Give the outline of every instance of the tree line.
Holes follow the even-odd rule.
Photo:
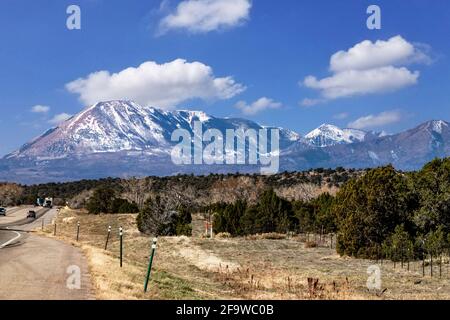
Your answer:
[[[272,188],[262,193],[257,204],[249,204],[243,199],[230,204],[219,203],[204,207],[203,211],[212,213],[214,217],[213,229],[216,233],[227,232],[234,236],[239,236],[257,233],[278,232],[318,232],[337,233],[337,250],[338,254],[364,258],[388,258],[393,260],[420,259],[426,255],[439,256],[446,252],[450,252],[450,158],[434,160],[424,166],[421,171],[405,173],[395,170],[391,165],[369,170],[364,174],[345,183],[335,196],[325,193],[310,201],[288,201],[277,196]]]
[[[234,178],[245,177],[255,183],[261,182],[269,188],[277,188],[295,186],[296,184],[307,183],[313,184],[319,186],[325,185],[339,187],[351,179],[362,174],[365,170],[346,169],[342,168],[330,169],[318,168],[300,172],[284,172],[270,176],[262,176],[258,174],[243,174],[239,173],[219,174],[213,174],[202,176],[191,175],[186,174],[166,177],[160,177],[152,176],[140,179],[131,178],[131,179],[110,178],[98,179],[86,179],[78,181],[25,185],[10,183],[0,183],[0,203],[11,205],[34,204],[38,197],[53,197],[56,205],[64,205],[72,199],[86,191],[91,191],[101,188],[109,188],[120,194],[128,192],[130,181],[139,179],[142,184],[148,186],[142,191],[149,192],[156,190],[171,190],[174,186],[178,186],[182,188],[191,188],[199,192],[207,192],[219,182]],[[137,203],[140,206],[144,203]]]
[[[214,204],[206,207],[201,211],[213,213],[213,229],[215,233],[229,233],[233,236],[240,236],[261,233],[268,233],[275,232],[279,233],[294,232],[314,232],[321,230],[324,232],[334,232],[336,228],[335,218],[331,209],[334,197],[325,192],[315,199],[308,201],[289,201],[279,197],[273,189],[268,189],[259,197],[259,201],[255,204],[249,204],[243,199],[231,204],[222,203]]]

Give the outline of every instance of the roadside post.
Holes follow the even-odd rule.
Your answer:
[[[320,245],[322,245],[324,240],[324,227],[322,224],[321,228],[320,237]]]
[[[383,249],[381,248],[379,248],[380,260],[381,267],[383,265],[384,255]]]
[[[76,239],[77,243],[79,240],[79,236],[80,226],[80,222],[77,222],[77,235]]]
[[[56,232],[57,226],[55,222],[54,227],[54,236],[56,236]]]
[[[42,221],[41,230],[44,231],[44,217],[42,217]]]
[[[213,239],[214,237],[213,228],[213,224],[210,220],[210,238]]]
[[[410,257],[411,253],[410,252],[410,248],[407,248],[408,255],[407,256],[407,260],[408,258],[407,263],[407,270],[410,271]]]
[[[425,274],[425,255],[424,251],[425,245],[425,240],[420,241],[422,242],[422,252],[423,250],[422,255],[422,275],[424,278]]]
[[[393,247],[394,252],[393,257],[393,266],[395,270],[396,267],[396,263],[397,253],[397,249],[395,244]]]
[[[153,261],[155,252],[156,250],[157,238],[153,238],[153,240],[151,248],[152,249],[151,252],[146,278],[144,286],[144,290],[145,294],[147,292],[148,284],[150,278],[152,266]]]
[[[123,229],[121,226],[119,229],[120,245],[120,266],[122,269],[123,263]]]
[[[433,251],[431,251],[430,256],[430,276],[433,277]]]
[[[425,256],[426,255],[422,254],[422,275],[424,278],[425,274]]]
[[[111,230],[111,226],[108,227],[108,228],[106,241],[104,250],[107,250],[107,248],[110,236]]]

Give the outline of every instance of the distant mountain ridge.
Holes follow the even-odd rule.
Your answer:
[[[372,137],[361,142],[357,142],[349,144],[338,144],[312,150],[301,150],[290,154],[289,157],[296,160],[292,165],[287,165],[287,169],[293,170],[296,166],[305,165],[305,159],[308,165],[315,165],[311,167],[329,167],[331,168],[340,166],[345,167],[362,168],[375,167],[388,164],[392,164],[397,168],[403,170],[417,170],[426,163],[437,157],[442,158],[450,156],[450,124],[442,120],[432,120],[424,123],[412,129],[392,135],[384,135],[374,138]]]
[[[25,158],[41,160],[47,160],[65,158],[72,156],[100,153],[110,153],[128,151],[139,151],[151,154],[169,154],[174,144],[171,140],[171,133],[177,129],[185,129],[192,133],[194,121],[201,121],[204,130],[215,128],[225,132],[226,129],[250,128],[257,129],[263,129],[263,127],[249,120],[227,118],[223,119],[210,116],[200,111],[165,111],[149,107],[143,107],[131,101],[110,101],[99,103],[87,108],[55,128],[49,130],[41,136],[26,144],[16,151],[6,156],[5,159],[16,159]],[[299,140],[301,136],[292,131],[281,129],[280,134],[280,146],[285,147]]]
[[[382,133],[370,132],[365,131],[356,129],[346,128],[342,129],[334,125],[328,124],[322,124],[321,126],[307,134],[304,138],[312,145],[318,147],[327,147],[336,145],[341,144],[347,144],[366,141],[379,137],[383,135]]]
[[[191,165],[177,166],[172,163],[170,154],[175,142],[171,141],[171,133],[180,127],[193,133],[193,122],[198,121],[202,122],[203,130],[216,129],[224,133],[227,129],[260,129],[273,127],[264,127],[252,121],[238,118],[217,118],[200,111],[164,111],[149,107],[143,107],[131,101],[108,101],[98,103],[83,110],[57,127],[49,130],[42,135],[25,144],[19,149],[0,160],[0,180],[30,183],[76,180],[86,178],[119,177],[153,175],[171,175],[181,173],[206,174],[211,173],[244,172],[258,172],[258,166],[242,165]],[[417,169],[433,158],[450,156],[450,126],[448,122],[441,120],[427,122],[411,130],[388,136],[384,134],[353,129],[341,129],[333,125],[325,124],[310,132],[304,137],[291,130],[280,128],[280,171],[288,170],[293,171],[321,167],[335,167],[339,166],[359,168],[376,166],[391,163],[399,169],[410,170]]]

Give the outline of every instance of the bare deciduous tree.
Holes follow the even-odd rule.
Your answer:
[[[124,197],[131,202],[135,202],[140,210],[142,209],[145,201],[152,189],[153,185],[153,180],[150,178],[143,178],[141,179],[134,177],[130,178],[121,180],[121,184],[124,189],[123,197]]]

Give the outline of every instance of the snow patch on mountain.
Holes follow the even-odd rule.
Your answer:
[[[444,128],[448,128],[449,124],[447,122],[440,120],[434,120],[436,121],[431,121],[430,124],[431,130],[437,133],[442,134]]]
[[[367,134],[367,132],[361,130],[353,129],[342,129],[334,125],[327,124],[323,124],[306,135],[305,138],[311,145],[318,147],[326,147],[335,145],[340,144],[346,144],[365,141],[364,140]]]

